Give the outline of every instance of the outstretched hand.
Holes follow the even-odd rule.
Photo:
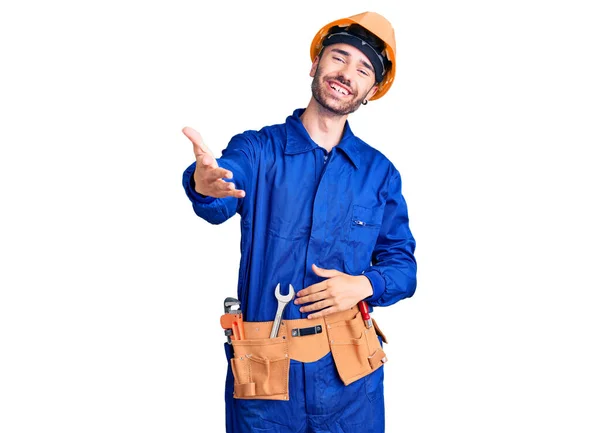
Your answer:
[[[204,143],[200,134],[192,128],[188,127],[184,127],[182,131],[192,143],[194,152],[196,159],[196,168],[194,174],[195,190],[202,195],[219,198],[231,196],[237,198],[241,198],[245,196],[245,191],[236,189],[234,183],[223,180],[223,178],[229,179],[233,179],[233,173],[226,169],[219,167],[214,155]]]
[[[300,312],[311,312],[316,311],[316,313],[311,313],[308,318],[316,318],[351,309],[359,302],[373,293],[371,284],[369,279],[363,275],[355,276],[349,275],[334,269],[322,269],[313,264],[312,267],[314,272],[319,276],[328,278],[326,280],[316,283],[297,292],[297,299],[293,302],[296,304],[306,304],[310,303],[310,305],[305,305],[300,308]]]

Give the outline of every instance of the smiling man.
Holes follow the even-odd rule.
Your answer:
[[[236,332],[231,342],[225,344],[228,366],[225,389],[227,432],[284,432],[302,433],[347,432],[384,433],[383,366],[387,359],[383,349],[384,335],[369,315],[375,307],[387,307],[413,295],[416,288],[415,242],[410,230],[406,203],[402,195],[400,174],[388,158],[353,134],[346,118],[360,107],[383,96],[389,89],[395,76],[395,36],[391,24],[378,13],[367,12],[332,22],[317,32],[311,44],[312,95],[306,108],[296,110],[283,123],[235,135],[217,160],[196,131],[186,126],[182,132],[192,141],[196,160],[183,174],[183,185],[197,215],[212,224],[220,224],[237,213],[241,216],[241,256],[237,294],[243,315],[243,333]],[[287,294],[294,300],[283,304],[283,319],[278,326],[275,320],[281,297]]]

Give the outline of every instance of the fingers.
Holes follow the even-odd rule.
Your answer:
[[[318,301],[324,299],[328,296],[326,290],[328,287],[326,280],[319,283],[317,283],[299,291],[297,294],[297,299],[293,302],[297,305]]]
[[[245,197],[245,191],[240,189],[236,189],[234,182],[227,182],[221,179],[218,179],[214,181],[209,183],[205,183],[205,187],[204,187],[199,190],[198,186],[196,186],[196,190],[202,194],[208,196],[218,198],[230,197],[241,198]]]
[[[205,144],[199,132],[190,127],[184,127],[182,130],[183,134],[192,142],[195,156],[196,156],[196,169],[194,173],[194,179],[196,186],[196,191],[204,195],[217,198],[230,197],[241,198],[245,197],[245,191],[236,189],[235,184],[231,182],[227,182],[222,179],[233,179],[233,173],[226,169],[219,167],[217,162],[212,152]]]
[[[338,312],[341,311],[340,309],[332,306],[332,307],[327,308],[318,312],[310,314],[306,317],[309,319],[314,319],[327,316]]]
[[[217,166],[208,170],[204,173],[203,180],[209,182],[213,182],[219,179],[225,178],[229,179],[233,178],[233,174],[228,170]]]
[[[313,273],[314,271],[316,275],[323,277],[329,278],[334,277],[340,275],[344,274],[343,273],[337,270],[333,269],[326,269],[318,267],[316,264],[312,264]]]
[[[312,303],[312,304],[304,306],[299,309],[300,312],[311,312],[320,310],[325,309],[325,308],[334,306],[335,304],[332,298],[327,298],[329,299],[324,299],[320,301]]]
[[[317,313],[308,315],[308,319],[330,314],[337,311],[335,308],[335,299],[331,297],[327,290],[328,287],[327,280],[308,287],[298,292],[297,296],[299,296],[294,302],[296,305],[310,303],[310,305],[304,305],[298,310],[303,313],[306,312],[312,312],[322,310]]]
[[[217,190],[218,197],[225,197],[230,196],[238,198],[242,198],[246,195],[244,190],[239,190],[235,188],[235,184],[232,182],[226,182],[221,179],[217,179],[215,183]]]
[[[234,176],[229,170],[217,166],[203,169],[201,168],[196,170],[194,174],[194,178],[196,186],[196,191],[204,195],[219,198],[231,196],[232,197],[241,198],[245,197],[245,191],[237,189],[235,183],[233,182],[223,180],[223,178],[230,179]]]

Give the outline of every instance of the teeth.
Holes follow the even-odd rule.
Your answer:
[[[334,84],[331,84],[331,87],[338,92],[344,94],[344,95],[348,95],[348,92],[344,89],[343,89],[338,86]]]

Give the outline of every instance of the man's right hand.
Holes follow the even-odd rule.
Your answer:
[[[194,153],[196,158],[196,168],[194,174],[195,190],[201,195],[219,198],[230,196],[240,198],[245,197],[245,191],[236,189],[233,182],[224,181],[223,178],[230,179],[234,177],[232,172],[218,166],[217,162],[209,148],[205,145],[200,134],[190,127],[184,127],[182,131],[193,144]]]

